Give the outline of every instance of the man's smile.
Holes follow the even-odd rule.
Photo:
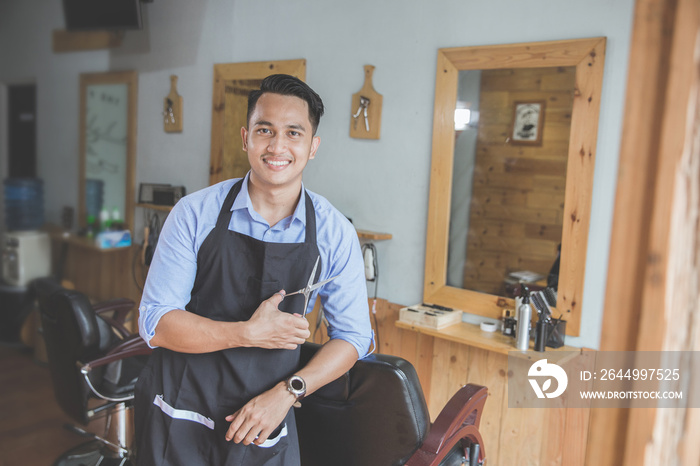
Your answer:
[[[273,167],[280,168],[285,167],[292,163],[292,161],[290,158],[268,157],[263,157],[262,159],[264,163]]]

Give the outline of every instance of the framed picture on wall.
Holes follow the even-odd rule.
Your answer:
[[[518,101],[514,102],[514,106],[512,128],[510,138],[511,144],[518,145],[530,145],[537,146],[542,144],[542,138],[545,107],[545,100],[537,101]]]

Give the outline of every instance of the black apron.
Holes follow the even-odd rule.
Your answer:
[[[298,465],[300,460],[294,414],[291,408],[283,422],[270,436],[263,446],[235,444],[224,439],[230,424],[224,418],[237,411],[248,401],[294,373],[298,369],[300,350],[248,348],[234,348],[206,354],[184,354],[158,347],[153,353],[136,386],[135,421],[137,464],[153,466],[160,465],[206,466],[229,465]],[[267,243],[228,229],[233,201],[241,190],[242,179],[231,188],[221,209],[215,227],[201,245],[197,257],[197,274],[186,310],[217,321],[247,321],[262,302],[280,290],[294,291],[306,285],[319,253],[316,241],[316,218],[311,199],[306,192],[302,193],[306,204],[305,243]],[[278,308],[283,312],[303,314],[304,297],[300,294],[284,299]]]

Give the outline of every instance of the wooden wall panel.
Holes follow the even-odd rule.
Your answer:
[[[477,139],[474,192],[470,208],[469,232],[464,287],[494,294],[504,294],[504,280],[511,271],[530,270],[546,275],[557,255],[557,247],[561,240],[571,113],[575,83],[575,67],[488,70],[482,72],[479,128]],[[514,101],[546,100],[542,146],[511,145],[508,138],[512,122]]]

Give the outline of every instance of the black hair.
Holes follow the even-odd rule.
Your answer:
[[[284,74],[275,74],[264,78],[259,89],[250,92],[248,98],[247,120],[249,125],[250,118],[261,95],[265,93],[273,93],[286,96],[292,96],[300,98],[307,102],[309,114],[309,119],[312,126],[312,134],[315,134],[324,111],[324,106],[322,100],[318,94],[305,83],[299,79],[293,76]]]

